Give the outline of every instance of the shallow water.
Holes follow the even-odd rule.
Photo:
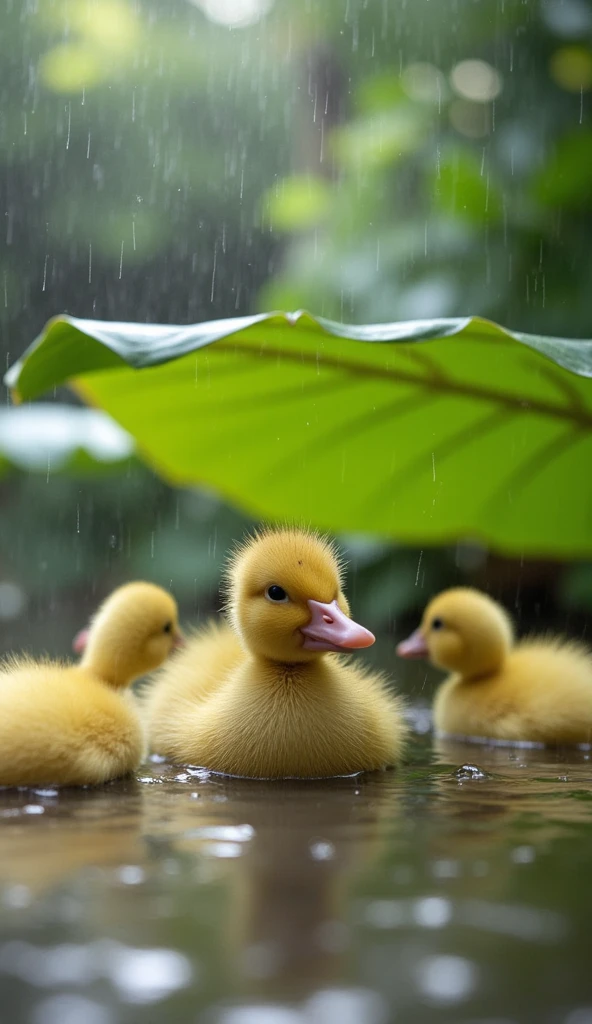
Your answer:
[[[502,1024],[517,1022],[592,1024],[590,945],[592,846],[592,761],[589,753],[491,748],[417,738],[407,764],[399,771],[321,782],[260,782],[225,778],[155,762],[143,766],[137,778],[94,789],[0,791],[0,1021],[39,1024],[97,1024],[204,1021],[215,1024],[387,1024],[391,1021]]]

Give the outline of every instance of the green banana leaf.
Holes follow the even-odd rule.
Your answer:
[[[87,321],[64,316],[54,318],[5,378],[16,399],[30,399],[66,381],[88,402],[101,407],[136,438],[143,457],[171,482],[180,485],[207,484],[254,514],[273,519],[295,519],[335,531],[361,531],[420,545],[475,538],[505,553],[567,558],[592,555],[592,342],[518,334],[476,317],[351,327],[301,313],[273,313],[187,326],[167,326]]]
[[[0,410],[0,477],[12,471],[37,472],[50,476],[55,473],[66,473],[72,476],[85,476],[111,472],[128,467],[135,448],[133,438],[102,412],[68,405],[38,403],[33,405]]]

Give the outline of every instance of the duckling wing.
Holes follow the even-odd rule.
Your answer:
[[[205,704],[215,696],[237,667],[245,661],[245,653],[234,631],[227,625],[212,624],[190,636],[185,646],[177,652],[153,678],[143,697],[143,713],[152,749],[164,754],[170,750],[172,740],[177,734],[179,726],[186,718],[188,711]]]
[[[570,745],[592,742],[592,655],[582,646],[571,642],[535,640],[521,642],[508,656],[502,670],[488,679],[468,680],[453,676],[440,687],[434,701],[434,723],[439,732],[453,735],[483,737],[512,742],[525,741],[554,745]]]
[[[584,647],[574,642],[557,641],[525,641],[519,645],[508,660],[509,682],[514,693],[514,713],[520,720],[518,728],[528,734],[523,737],[552,745],[592,743],[592,654]]]
[[[97,784],[128,773],[139,764],[143,751],[143,737],[139,716],[115,692],[78,667],[49,663],[12,660],[0,669],[0,785],[21,785],[51,783],[74,785]]]

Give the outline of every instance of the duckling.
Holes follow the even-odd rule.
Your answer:
[[[434,724],[439,735],[553,746],[585,744],[592,742],[592,655],[585,647],[575,642],[551,638],[527,639],[515,644],[512,622],[503,608],[485,594],[469,588],[453,588],[435,597],[426,608],[421,625],[409,638],[398,645],[397,653],[404,658],[428,658],[435,666],[454,672],[438,690],[434,704]]]
[[[401,755],[404,733],[400,701],[389,693],[381,675],[354,667],[338,655],[373,644],[373,634],[349,618],[349,607],[342,589],[342,568],[332,543],[314,533],[290,528],[276,530],[268,529],[246,540],[230,560],[226,576],[228,625],[210,627],[194,636],[158,675],[146,707],[152,749],[176,761],[199,765],[222,773],[261,778],[338,776],[393,765]]]
[[[136,582],[120,587],[99,608],[88,630],[78,635],[73,646],[84,654],[80,663],[75,665],[47,660],[36,661],[28,657],[11,656],[0,665],[0,785],[31,785],[51,782],[72,785],[99,784],[132,771],[142,760],[144,741],[141,721],[133,702],[123,691],[133,680],[158,667],[168,655],[179,637],[176,602],[165,590],[149,583]]]

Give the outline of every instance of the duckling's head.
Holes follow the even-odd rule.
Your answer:
[[[78,653],[84,652],[81,664],[112,686],[121,687],[160,666],[174,647],[182,641],[178,623],[178,612],[175,600],[162,588],[148,582],[133,582],[118,588],[102,604],[93,618],[88,629],[78,634],[73,645]]]
[[[478,678],[496,671],[500,668],[513,642],[513,631],[511,622],[505,611],[487,595],[469,588],[453,588],[440,594],[429,603],[424,613],[421,625],[409,638],[398,645],[397,652],[403,658],[428,658],[435,666],[458,673],[466,678]]]
[[[325,652],[346,652],[371,645],[374,641],[373,634],[349,618],[349,606],[342,589],[342,567],[333,545],[327,540],[311,532],[288,528],[276,530],[267,530],[248,539],[233,556],[226,571],[227,613],[247,649],[257,656],[284,663],[300,663],[314,660]]]

